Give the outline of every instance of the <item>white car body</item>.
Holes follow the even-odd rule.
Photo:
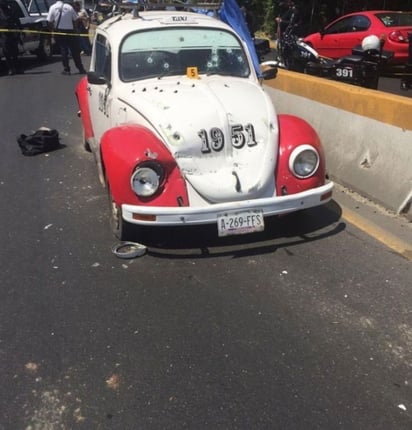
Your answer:
[[[286,213],[326,203],[330,199],[333,183],[325,181],[323,156],[317,136],[311,128],[301,120],[288,118],[280,121],[269,96],[260,82],[245,42],[225,23],[205,15],[179,11],[140,12],[138,17],[128,14],[111,18],[97,27],[88,81],[79,84],[77,91],[87,144],[96,156],[102,178],[108,183],[113,205],[113,216],[117,218],[115,232],[121,238],[127,224],[178,225],[216,223],[227,219],[238,219],[257,213],[258,225],[253,220],[228,232],[219,227],[219,235],[244,233],[262,230],[264,216]],[[150,202],[145,198],[132,198],[144,181],[133,176],[140,163],[161,162],[170,155],[176,165],[175,176],[168,174]],[[278,180],[289,181],[284,175],[277,179],[275,172],[290,168],[301,152],[306,150],[318,160],[309,178],[294,178],[293,193],[280,191]],[[300,130],[282,150],[279,124],[284,121]],[[206,60],[198,59],[206,52],[211,55]],[[281,163],[281,154],[287,154],[288,160]],[[294,142],[301,133],[304,141]],[[121,178],[126,170],[129,179]],[[104,66],[105,57],[111,58]],[[294,130],[289,129],[284,138]]]

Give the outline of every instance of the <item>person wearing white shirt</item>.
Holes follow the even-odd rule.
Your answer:
[[[80,52],[80,46],[78,38],[79,37],[76,33],[75,26],[80,19],[78,15],[71,4],[60,0],[59,0],[51,6],[48,13],[47,19],[49,26],[55,34],[54,35],[57,44],[59,45],[62,57],[63,69],[63,74],[68,75],[71,73],[69,59],[69,54],[71,53],[74,63],[80,74],[85,74],[86,72],[82,63]]]

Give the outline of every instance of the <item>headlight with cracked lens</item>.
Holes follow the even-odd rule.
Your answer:
[[[163,176],[163,170],[159,164],[155,163],[151,163],[146,165],[141,165],[136,168],[131,177],[131,186],[134,192],[140,197],[149,197],[155,194],[158,190],[161,184]]]
[[[302,179],[309,177],[315,173],[319,165],[319,155],[315,148],[310,145],[304,144],[306,145],[301,145],[293,150],[289,159],[289,167],[295,176]]]

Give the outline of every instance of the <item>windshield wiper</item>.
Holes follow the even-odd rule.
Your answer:
[[[239,77],[239,76],[234,74],[230,72],[218,71],[210,71],[206,73],[206,76],[218,75],[225,76],[230,76]]]
[[[157,76],[158,79],[162,79],[164,77],[176,75],[181,75],[185,74],[180,71],[176,70],[169,70],[161,73]]]

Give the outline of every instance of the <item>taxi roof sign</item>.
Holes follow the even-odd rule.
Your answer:
[[[222,4],[222,1],[214,0],[203,0],[199,1],[195,0],[189,0],[185,2],[177,0],[137,0],[135,1],[131,0],[126,1],[121,2],[117,1],[113,2],[120,8],[125,9],[136,9],[148,11],[149,10],[160,10],[164,9],[169,10],[173,10],[174,7],[177,11],[204,10],[219,10]]]

